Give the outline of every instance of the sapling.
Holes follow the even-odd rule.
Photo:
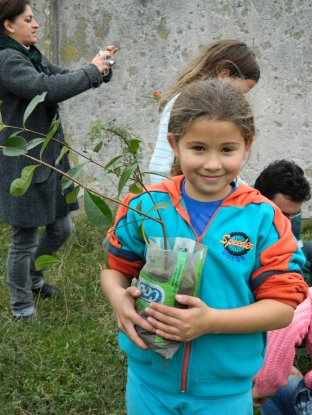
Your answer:
[[[62,175],[61,183],[63,192],[73,183],[76,185],[73,191],[66,196],[67,203],[74,203],[77,199],[79,193],[83,190],[84,198],[84,206],[88,219],[96,226],[104,229],[113,226],[113,214],[111,208],[104,200],[120,205],[125,205],[121,200],[98,191],[78,180],[78,176],[88,164],[92,163],[103,169],[103,173],[96,178],[99,182],[108,174],[113,174],[118,177],[118,198],[128,183],[130,192],[138,194],[145,191],[151,196],[143,181],[144,176],[152,172],[141,172],[139,165],[142,155],[139,137],[135,137],[126,129],[117,125],[115,120],[109,120],[106,127],[98,123],[98,128],[108,134],[113,134],[119,137],[123,144],[122,154],[113,158],[105,166],[93,159],[93,154],[99,152],[103,145],[103,141],[99,141],[91,150],[78,151],[69,145],[58,140],[54,136],[60,124],[60,119],[54,118],[46,135],[28,129],[26,125],[27,120],[38,104],[44,101],[46,92],[33,99],[25,110],[22,127],[5,125],[0,112],[0,131],[5,128],[15,130],[8,139],[5,145],[0,147],[4,155],[10,157],[26,157],[35,163],[25,167],[21,172],[21,176],[11,183],[10,191],[11,195],[19,197],[26,193],[32,181],[34,172],[41,164]],[[157,212],[158,218],[152,216],[147,212],[142,212],[139,205],[135,208],[127,205],[127,207],[139,213],[142,218],[141,232],[144,237],[144,220],[148,219],[158,222],[162,227],[164,237],[166,241],[166,232],[159,209],[167,209],[168,205],[164,203],[158,205],[154,204],[152,210]],[[71,150],[82,158],[84,162],[72,168],[66,174],[57,167],[64,155]],[[51,140],[57,141],[62,148],[54,166],[46,163],[42,159],[44,151]],[[50,264],[60,262],[56,257],[51,258],[45,255],[45,259],[39,257],[36,265],[39,269]],[[40,159],[28,155],[29,150],[41,144]],[[27,142],[23,137],[23,132],[30,132],[39,137]]]
[[[44,101],[46,92],[32,99],[25,112],[22,127],[4,125],[0,113],[0,130],[7,128],[15,130],[8,139],[5,145],[0,147],[4,155],[10,157],[26,157],[35,163],[23,168],[20,176],[11,183],[10,194],[19,197],[25,194],[31,184],[34,171],[42,165],[53,170],[62,176],[61,182],[62,192],[74,183],[75,187],[66,197],[67,204],[76,202],[79,193],[83,190],[85,211],[89,219],[95,226],[105,229],[110,228],[107,234],[108,241],[117,228],[113,224],[113,214],[109,206],[104,200],[115,204],[124,206],[138,214],[140,223],[138,231],[148,247],[146,255],[146,263],[140,273],[138,281],[138,286],[142,293],[141,297],[136,301],[136,308],[138,313],[145,317],[145,309],[151,301],[155,301],[155,294],[159,294],[158,301],[171,306],[182,307],[175,299],[176,294],[196,295],[198,290],[202,267],[207,248],[197,244],[192,240],[181,238],[174,238],[168,241],[165,227],[160,210],[169,208],[168,203],[156,203],[150,190],[144,183],[144,177],[148,174],[155,174],[164,175],[154,172],[141,172],[140,163],[143,157],[140,138],[135,136],[126,128],[118,126],[115,120],[109,120],[105,126],[98,122],[93,125],[89,134],[92,143],[99,141],[91,148],[80,152],[67,144],[57,140],[54,136],[58,129],[61,119],[54,118],[46,135],[29,130],[26,125],[29,116],[39,103]],[[97,165],[103,172],[95,178],[100,182],[109,174],[113,174],[118,180],[117,188],[118,194],[117,198],[102,193],[81,182],[78,177],[85,167],[91,163]],[[150,347],[165,358],[171,358],[180,346],[180,343],[165,340],[152,333],[146,332],[137,326],[138,333]],[[98,153],[105,144],[101,137],[103,132],[108,139],[118,136],[122,143],[121,154],[114,157],[104,165],[94,160],[94,154]],[[145,192],[151,200],[153,206],[146,212],[142,210],[142,201],[133,207],[119,199],[127,184],[131,193],[138,194]],[[69,150],[84,158],[84,162],[72,168],[66,173],[58,168],[62,158]],[[48,164],[42,160],[43,153],[51,140],[58,141],[61,147],[60,155],[55,162],[55,166]],[[145,220],[152,220],[158,223],[162,229],[162,238],[146,235],[144,229]],[[61,262],[56,256],[44,255],[36,259],[36,268],[38,269]],[[28,154],[29,150],[41,144],[40,158],[35,158]],[[40,136],[28,142],[23,137],[23,131]],[[109,242],[105,250],[105,265],[109,268],[107,257]],[[158,91],[153,97],[159,99]],[[157,217],[151,215],[155,210]]]

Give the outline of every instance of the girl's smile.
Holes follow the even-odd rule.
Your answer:
[[[187,193],[191,198],[202,201],[213,201],[221,199],[227,196],[232,191],[231,182],[235,180],[239,173],[242,165],[243,160],[247,157],[252,141],[251,139],[246,146],[245,140],[239,128],[230,122],[205,119],[193,123],[179,141],[178,144],[174,143],[170,134],[168,136],[169,143],[173,149],[175,156],[179,158],[181,168],[186,178],[185,189]]]
[[[206,175],[208,176],[202,176],[203,179],[210,182],[214,182],[220,179],[223,176],[210,176]]]

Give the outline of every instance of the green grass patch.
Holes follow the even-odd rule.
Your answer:
[[[0,293],[2,300],[0,306],[1,327],[0,332],[0,415],[96,415],[100,414],[125,415],[124,398],[126,371],[126,360],[117,343],[117,327],[110,308],[103,296],[100,286],[99,277],[103,260],[103,252],[101,246],[105,231],[96,229],[88,221],[82,213],[74,218],[75,232],[71,240],[58,253],[64,260],[62,265],[49,268],[45,274],[45,280],[61,289],[63,294],[57,299],[43,299],[36,297],[36,316],[33,322],[20,321],[14,322],[11,316],[5,269],[10,230],[8,226],[0,223],[1,244],[0,257]]]

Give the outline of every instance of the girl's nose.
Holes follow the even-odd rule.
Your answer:
[[[34,20],[33,19],[32,25],[33,27],[38,28],[39,28],[39,24]]]
[[[205,158],[204,167],[206,170],[213,171],[219,170],[222,166],[218,156],[210,154],[212,155],[209,155]]]

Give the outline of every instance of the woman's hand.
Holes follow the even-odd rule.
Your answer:
[[[100,71],[104,76],[108,76],[110,66],[109,65],[109,60],[106,59],[106,57],[110,57],[111,61],[115,61],[115,54],[117,53],[118,49],[118,48],[112,45],[113,46],[107,46],[104,50],[100,50],[98,54],[93,60],[92,63],[96,65]],[[98,59],[99,56],[100,58],[103,62],[100,62]]]
[[[108,74],[110,66],[109,67],[109,62],[106,60],[101,58],[100,54],[98,53],[93,59],[91,62],[93,64],[97,67],[101,74],[106,75]]]
[[[112,45],[113,46],[107,46],[104,50],[105,52],[109,52],[106,54],[111,57],[113,61],[114,59],[115,61],[115,54],[117,53],[118,49],[117,47]]]

